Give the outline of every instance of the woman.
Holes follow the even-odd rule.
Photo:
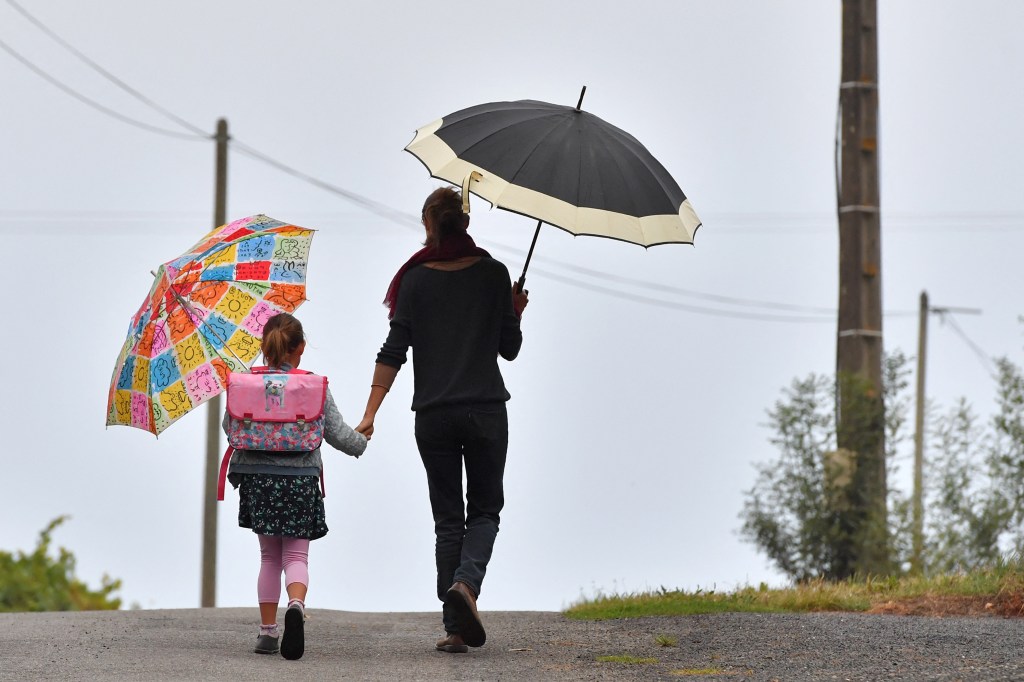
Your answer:
[[[496,535],[503,503],[503,477],[508,441],[506,402],[509,398],[498,365],[498,355],[511,362],[518,354],[522,341],[519,319],[528,302],[527,292],[513,292],[507,268],[476,245],[467,233],[470,218],[463,210],[461,194],[447,187],[433,191],[424,202],[422,218],[426,233],[425,247],[408,260],[393,278],[384,302],[390,309],[390,332],[378,355],[365,414],[356,430],[368,437],[373,435],[375,415],[412,346],[414,350],[414,389],[412,408],[416,413],[415,436],[426,473],[436,535],[437,594],[442,601],[445,637],[436,643],[436,649],[456,654],[484,644],[486,636],[476,605]],[[462,488],[463,464],[467,482],[465,502]]]

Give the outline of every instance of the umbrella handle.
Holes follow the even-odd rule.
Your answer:
[[[478,181],[482,178],[482,174],[479,172],[474,170],[467,174],[464,179],[462,185],[462,209],[464,214],[470,214],[470,209],[469,186],[472,180]]]
[[[542,221],[538,221],[528,254],[524,266],[521,276],[516,284],[516,293],[521,293],[524,289],[527,269],[528,269],[539,234],[542,223]]]

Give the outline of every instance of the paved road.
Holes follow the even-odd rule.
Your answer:
[[[0,614],[0,680],[289,680],[614,680],[618,679],[771,680],[1024,680],[1024,619],[982,618],[937,618],[835,614],[730,614],[592,622],[569,621],[556,613],[538,612],[483,613],[489,634],[488,645],[464,655],[433,652],[438,616],[425,613],[361,613],[309,610],[305,655],[299,662],[253,654],[255,609],[232,608],[26,614]],[[631,656],[648,662],[628,663],[600,661],[602,656]],[[675,646],[659,646],[658,636],[672,640]]]

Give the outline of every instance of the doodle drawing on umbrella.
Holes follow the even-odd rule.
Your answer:
[[[151,290],[132,319],[114,369],[108,395],[106,424],[137,427],[157,435],[186,413],[226,389],[228,372],[246,372],[259,355],[263,328],[268,319],[279,312],[293,312],[305,299],[307,260],[314,231],[257,214],[222,225],[210,232],[184,254],[159,266]]]
[[[575,235],[599,236],[647,246],[671,243],[691,244],[701,223],[685,194],[660,162],[634,137],[581,108],[585,86],[575,107],[530,100],[485,103],[457,111],[421,128],[405,149],[417,157],[434,177],[463,187],[464,211],[468,212],[469,191],[487,200],[494,206],[539,220],[517,288],[522,289],[541,225],[547,223]]]

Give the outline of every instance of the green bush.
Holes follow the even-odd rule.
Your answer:
[[[53,520],[40,534],[37,546],[30,555],[20,551],[16,555],[0,550],[0,612],[95,610],[109,610],[121,608],[121,600],[110,595],[121,588],[121,580],[112,580],[104,574],[99,590],[90,590],[88,586],[74,576],[75,562],[74,554],[59,546],[57,558],[49,556],[52,532],[67,520],[68,516],[61,516]]]

